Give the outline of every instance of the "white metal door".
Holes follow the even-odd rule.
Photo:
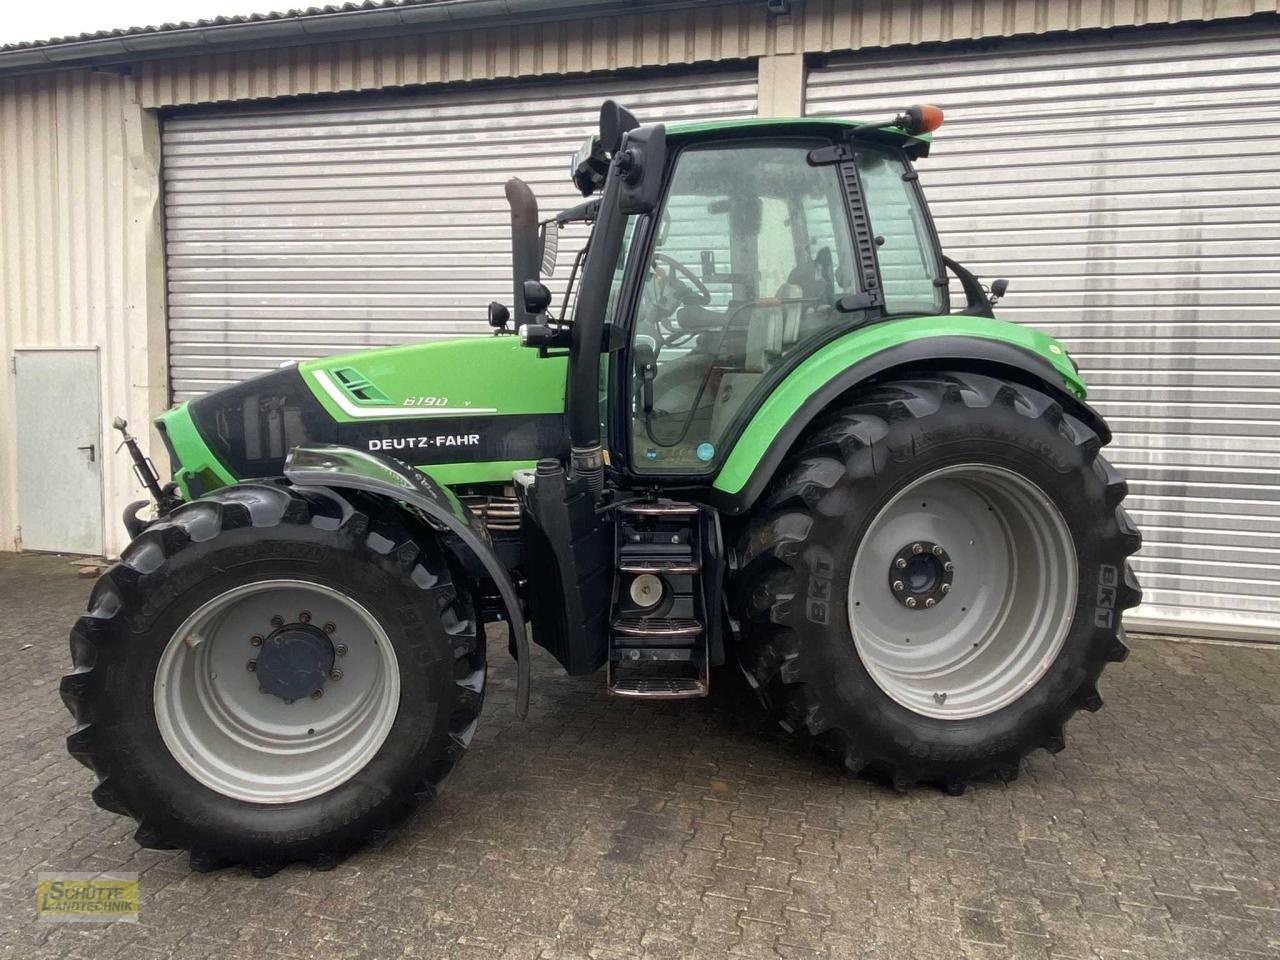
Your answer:
[[[520,176],[535,190],[544,216],[582,201],[570,182],[570,158],[586,135],[597,130],[600,103],[611,96],[628,106],[644,121],[753,116],[756,109],[756,73],[755,69],[481,86],[410,94],[355,96],[310,103],[275,103],[170,117],[163,126],[163,142],[172,388],[181,400],[277,366],[282,362],[420,340],[488,333],[484,310],[490,300],[511,302],[510,219],[502,187],[510,176]],[[561,234],[559,270],[551,281],[556,310],[573,256],[586,236],[578,229]]]
[[[947,252],[982,276],[1012,280],[1000,316],[1036,324],[1064,341],[1082,366],[1094,401],[1116,431],[1108,455],[1130,480],[1130,510],[1146,538],[1136,562],[1146,599],[1127,621],[1173,629],[1280,638],[1280,114],[1280,33],[1255,27],[1238,35],[1154,34],[1148,43],[1105,41],[996,47],[976,54],[934,53],[856,60],[811,70],[807,88],[808,113],[881,118],[915,102],[935,102],[947,112],[931,156],[918,165]]]
[[[99,356],[94,349],[20,350],[15,353],[18,501],[21,542],[25,549],[89,555],[102,554],[103,523],[102,456],[100,410]]]

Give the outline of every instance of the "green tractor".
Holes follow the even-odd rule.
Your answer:
[[[1068,717],[1102,705],[1095,685],[1106,663],[1125,657],[1121,613],[1141,598],[1127,560],[1141,539],[1121,505],[1127,484],[1099,453],[1111,437],[1065,347],[1047,335],[992,316],[1004,281],[986,284],[944,256],[911,162],[927,155],[940,110],[917,106],[886,122],[809,119],[642,125],[620,105],[604,103],[599,130],[574,156],[571,175],[586,201],[544,221],[526,184],[510,181],[515,305],[489,305],[494,336],[418,344],[294,364],[180,405],[157,419],[175,470],[164,488],[134,443],[129,447],[157,503],[154,520],[125,513],[133,541],[99,583],[70,636],[74,669],[60,689],[77,722],[68,749],[97,774],[96,803],[136,819],[142,846],[187,849],[197,870],[238,863],[263,876],[294,860],[327,866],[392,827],[435,790],[471,742],[486,689],[485,623],[505,623],[518,668],[518,711],[528,708],[529,634],[575,676],[603,670],[609,693],[642,700],[705,697],[719,667],[737,668],[782,726],[846,767],[903,789],[928,782],[956,794],[974,780],[1012,779],[1029,751],[1062,749]],[[553,264],[558,229],[573,222],[592,228],[558,309],[541,277]],[[958,278],[966,303],[950,302],[948,272]]]

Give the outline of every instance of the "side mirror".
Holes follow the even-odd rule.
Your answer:
[[[526,280],[523,285],[523,299],[526,312],[533,318],[544,314],[551,302],[552,295],[549,289],[538,280]]]
[[[623,214],[647,214],[656,209],[661,198],[663,170],[666,156],[665,128],[661,123],[636,129],[627,134],[625,147],[614,157],[614,164],[621,178],[619,208]]]
[[[990,287],[990,299],[993,303],[1001,298],[1006,294],[1009,284],[1009,280],[1001,278],[993,281]]]
[[[488,324],[496,330],[501,330],[505,328],[510,318],[510,314],[508,308],[500,302],[494,301],[488,305]]]
[[[553,222],[548,222],[543,224],[541,231],[541,264],[540,275],[548,277],[554,275],[558,254],[558,241],[559,227]]]
[[[623,136],[640,125],[635,115],[612,99],[604,101],[601,107],[599,128],[600,132],[600,144],[607,154],[616,154],[621,147]]]

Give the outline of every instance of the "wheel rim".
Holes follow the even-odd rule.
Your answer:
[[[201,605],[174,634],[160,658],[154,690],[155,715],[164,743],[185,771],[209,789],[239,800],[262,803],[294,802],[326,793],[352,777],[370,761],[386,739],[399,709],[400,684],[397,658],[386,632],[364,607],[346,595],[322,584],[298,580],[269,580],[235,587]],[[262,677],[256,668],[264,660]]]
[[[1060,512],[1037,485],[1010,470],[983,464],[958,464],[932,472],[904,488],[875,516],[854,557],[848,598],[849,620],[856,651],[876,684],[896,702],[923,716],[956,720],[986,715],[1009,705],[1034,686],[1056,659],[1068,632],[1076,603],[1077,577],[1074,541]]]

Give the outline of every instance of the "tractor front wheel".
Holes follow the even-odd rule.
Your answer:
[[[932,781],[955,793],[975,778],[1014,778],[1024,755],[1037,748],[1062,749],[1064,724],[1077,709],[1101,707],[1096,681],[1107,662],[1125,656],[1120,614],[1141,597],[1126,558],[1140,546],[1139,534],[1121,506],[1126,484],[1101,456],[1099,436],[1041,390],[977,374],[931,372],[866,388],[810,430],[764,497],[740,544],[739,608],[743,624],[742,664],[749,679],[786,728],[808,735],[852,770],[884,777],[899,788]]]
[[[70,634],[75,671],[62,679],[62,697],[79,724],[68,740],[69,752],[99,774],[94,801],[140,822],[135,837],[145,847],[189,849],[196,869],[242,864],[263,876],[294,860],[327,867],[396,824],[433,791],[467,746],[478,718],[484,689],[485,652],[470,591],[454,578],[446,551],[429,535],[416,534],[394,506],[364,495],[256,482],[227,488],[183,506],[142,533],[96,584],[88,610]]]

